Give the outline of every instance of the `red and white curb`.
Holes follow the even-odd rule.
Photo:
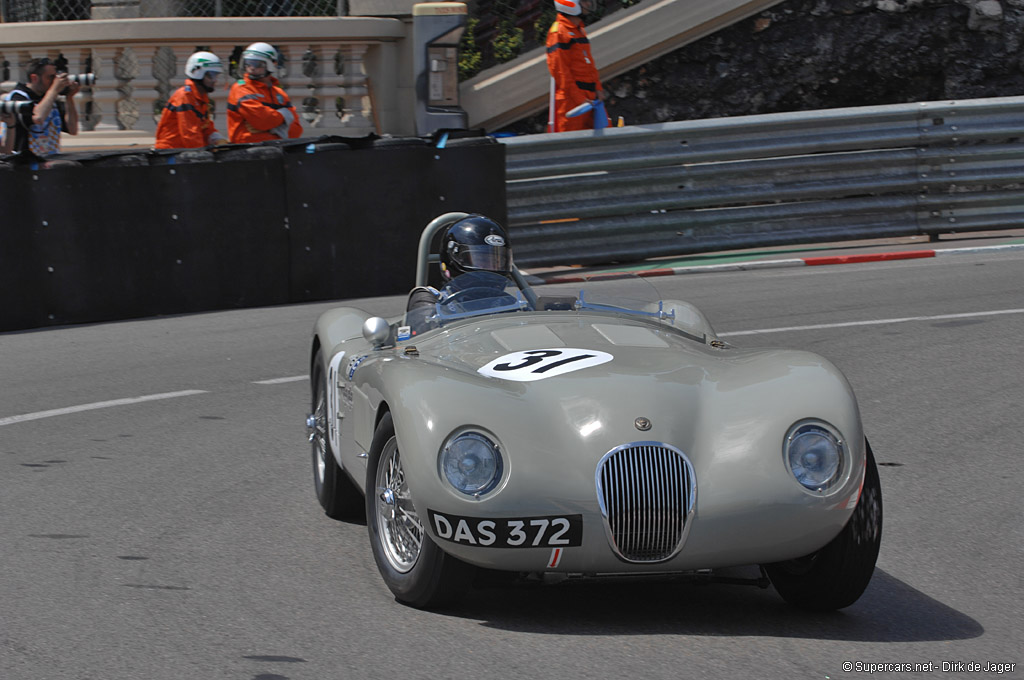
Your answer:
[[[625,274],[634,274],[640,277],[654,277],[714,272],[764,269],[803,266],[815,266],[930,258],[943,256],[997,252],[1015,250],[1024,250],[1024,243],[1016,243],[992,246],[884,252],[802,258],[795,258],[772,260],[759,260],[709,265],[686,266],[633,271],[609,271],[606,275]],[[593,276],[603,276],[599,273],[587,275],[567,273],[542,277],[546,283],[572,283],[581,282]]]

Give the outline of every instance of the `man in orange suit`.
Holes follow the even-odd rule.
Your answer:
[[[233,143],[248,143],[301,137],[302,127],[295,108],[273,74],[277,66],[278,57],[276,49],[267,43],[259,42],[248,46],[242,53],[242,67],[245,77],[231,87],[227,110],[229,139]]]
[[[223,71],[223,67],[219,59],[212,52],[200,51],[190,55],[185,67],[186,83],[172,94],[161,115],[156,134],[155,149],[168,149],[201,148],[213,145],[227,144],[227,140],[216,129],[211,116],[209,94],[213,92],[218,78]]]
[[[568,112],[587,101],[604,98],[605,94],[592,56],[589,42],[581,15],[592,10],[593,0],[553,0],[558,14],[547,35],[547,63],[553,82],[552,120],[549,120],[549,132],[591,129],[595,127],[593,111],[571,118],[565,118]],[[599,115],[605,115],[602,109],[598,109]]]

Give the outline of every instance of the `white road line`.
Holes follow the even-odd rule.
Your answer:
[[[8,417],[0,419],[0,426],[85,411],[158,400],[170,399],[179,397],[190,396],[208,393],[204,390],[186,390],[184,391],[157,394],[92,403]]]
[[[1024,308],[967,313],[950,314],[883,319],[762,329],[719,333],[719,337],[730,337],[785,332],[840,328],[901,323],[920,321],[936,321],[1016,314],[1024,314]],[[0,426],[85,411],[195,395],[209,393],[204,390],[186,390],[177,392],[164,393],[92,403],[8,417],[0,419]],[[309,379],[307,375],[300,375],[259,381],[254,381],[254,384],[270,385],[302,381]]]
[[[935,249],[936,257],[947,255],[976,254],[986,252],[994,252],[1016,250],[1024,249],[1024,243],[1013,243],[1009,244],[986,246],[940,249]]]
[[[675,275],[724,271],[735,271],[780,268],[796,266],[805,266],[804,259],[790,259],[751,261],[705,265],[683,266],[670,268]]]
[[[300,376],[295,376],[279,378],[257,381],[253,381],[253,384],[267,385],[271,385],[295,382],[308,380],[309,376],[305,375],[298,375]]]
[[[933,321],[1013,314],[1024,314],[1024,309],[1007,309],[980,312],[909,317],[889,319],[882,319],[826,324],[821,324],[729,332],[719,333],[719,337],[733,336],[754,335],[783,332],[812,330],[901,323],[917,321]]]

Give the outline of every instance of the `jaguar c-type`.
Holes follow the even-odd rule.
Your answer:
[[[721,340],[699,309],[682,300],[660,299],[649,280],[637,277],[537,285],[514,268],[506,289],[455,281],[454,293],[436,304],[387,320],[350,306],[331,309],[316,320],[310,354],[312,413],[308,416],[315,492],[326,514],[338,520],[365,514],[372,552],[382,577],[398,601],[417,607],[438,606],[468,588],[475,570],[531,577],[581,578],[616,575],[701,575],[748,565],[787,602],[806,609],[838,609],[856,602],[870,581],[880,546],[882,517],[880,480],[850,383],[831,362],[807,351],[744,348]],[[462,213],[447,213],[430,222],[421,237],[417,284],[428,282],[430,238]]]

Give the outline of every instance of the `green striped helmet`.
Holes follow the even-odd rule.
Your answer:
[[[258,42],[250,45],[243,51],[241,57],[243,61],[247,59],[261,60],[265,62],[268,74],[274,75],[278,61],[278,54],[276,49],[268,43],[262,42]]]

